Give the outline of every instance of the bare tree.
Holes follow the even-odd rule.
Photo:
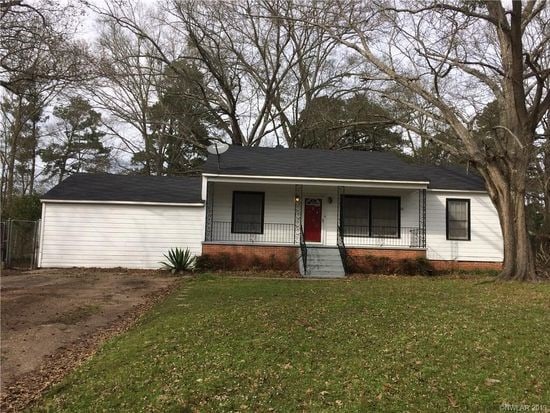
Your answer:
[[[300,112],[311,99],[322,94],[332,94],[343,89],[337,87],[351,71],[341,69],[351,67],[356,63],[346,59],[343,52],[336,53],[339,43],[324,33],[323,29],[281,19],[264,19],[264,15],[274,16],[293,12],[295,1],[272,2],[264,0],[238,2],[222,1],[201,2],[190,0],[172,0],[165,2],[154,27],[163,29],[163,37],[159,38],[151,28],[144,25],[128,9],[107,5],[106,9],[93,8],[96,12],[139,37],[148,41],[154,51],[149,53],[166,65],[170,65],[176,60],[186,60],[203,73],[202,84],[192,89],[194,93],[185,97],[201,103],[219,129],[236,145],[258,145],[267,138],[293,146],[292,127],[296,122]],[[174,38],[179,39],[180,47],[175,46]],[[187,72],[183,76],[191,77]]]
[[[25,88],[28,83],[37,82],[47,83],[53,81],[57,83],[74,81],[82,78],[82,71],[81,58],[84,53],[82,45],[72,40],[72,33],[75,22],[73,18],[77,10],[70,5],[62,6],[51,0],[44,0],[33,2],[28,2],[21,0],[13,1],[0,1],[0,85],[6,89],[16,93]]]
[[[548,54],[550,13],[545,1],[513,1],[510,8],[497,1],[471,2],[452,1],[444,2],[398,2],[368,3],[352,0],[345,0],[321,5],[324,18],[310,23],[326,29],[336,39],[356,52],[373,66],[367,78],[380,82],[380,90],[388,99],[397,100],[448,128],[448,134],[437,138],[439,144],[452,154],[467,159],[484,178],[488,192],[499,214],[504,241],[504,266],[500,279],[532,280],[536,278],[535,263],[527,229],[525,203],[527,172],[534,157],[536,129],[550,106],[549,80],[550,68],[543,65],[544,56]],[[499,121],[490,134],[479,134],[475,126],[475,117],[488,103],[494,101],[498,107]],[[388,84],[397,84],[415,98],[408,100],[406,94],[394,94]],[[427,105],[419,107],[416,98]],[[406,125],[414,130],[414,125]]]
[[[143,152],[150,154],[137,160],[146,174],[153,174],[155,160],[153,140],[150,131],[150,109],[156,101],[156,86],[161,76],[163,65],[155,56],[150,43],[109,19],[102,19],[99,23],[101,30],[96,49],[96,57],[94,62],[97,78],[88,84],[88,91],[95,105],[108,115],[104,122],[109,131],[120,141],[122,151],[130,156],[135,161],[135,154]],[[143,21],[148,19],[147,10],[134,8],[129,11],[136,20]],[[158,30],[154,36],[158,39]]]
[[[74,81],[82,78],[82,58],[85,53],[85,49],[82,44],[72,40],[71,33],[73,8],[69,6],[60,6],[55,2],[46,0],[29,3],[17,0],[0,2],[0,83],[5,100],[11,102],[12,110],[4,113],[4,122],[10,126],[4,130],[2,159],[6,166],[2,170],[2,198],[7,207],[14,194],[17,159],[23,145],[33,142],[29,189],[33,188],[36,151],[38,142],[37,131],[37,120],[45,107],[65,88]],[[30,122],[33,138],[22,143],[23,132]]]

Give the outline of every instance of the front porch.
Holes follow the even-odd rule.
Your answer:
[[[381,187],[263,184],[228,182],[209,182],[207,188],[205,237],[202,251],[223,251],[224,255],[233,246],[239,246],[239,254],[245,249],[248,254],[264,255],[264,250],[274,251],[272,247],[293,247],[300,262],[301,272],[305,273],[316,265],[321,270],[331,263],[323,261],[323,257],[335,256],[330,250],[335,250],[341,259],[341,265],[345,264],[347,257],[360,254],[377,255],[383,254],[401,256],[405,258],[425,255],[426,241],[426,188],[394,187]],[[286,256],[289,250],[284,248]]]
[[[303,185],[265,185],[213,182],[208,184],[206,207],[205,243],[284,245],[293,245],[338,246],[340,242],[349,247],[390,248],[402,248],[422,249],[426,247],[426,210],[425,189],[409,189],[307,186]]]

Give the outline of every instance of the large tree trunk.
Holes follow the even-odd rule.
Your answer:
[[[537,279],[534,254],[527,227],[527,220],[525,204],[525,189],[527,162],[522,162],[523,167],[506,168],[496,163],[486,165],[481,171],[485,178],[488,185],[488,191],[499,215],[504,247],[504,256],[503,269],[499,276],[501,280],[533,281]]]

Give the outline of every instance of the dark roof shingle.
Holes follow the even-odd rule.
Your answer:
[[[298,149],[230,146],[229,150],[220,156],[220,167],[218,167],[216,156],[210,155],[204,167],[204,172],[225,175],[265,176],[272,177],[297,177],[393,181],[430,181],[430,189],[485,190],[483,180],[476,174],[466,172],[465,168],[451,167],[427,166],[410,163],[391,153],[385,152],[374,152],[343,150]]]
[[[456,166],[445,166],[423,165],[419,167],[430,182],[428,187],[431,189],[467,190],[476,191],[484,191],[486,190],[483,178],[475,172],[467,171],[464,167]]]
[[[220,156],[220,169],[215,156],[210,156],[204,166],[204,172],[225,175],[312,178],[323,178],[392,181],[416,181],[429,182],[428,188],[433,189],[466,190],[485,191],[483,179],[474,173],[468,173],[464,168],[420,165],[409,163],[393,154],[381,152],[347,151],[335,151],[308,149],[296,149],[231,146],[228,151]],[[201,203],[201,177],[180,177],[98,174],[88,174],[80,173],[72,175],[46,193],[41,199],[48,200],[114,201],[127,202],[192,203]]]
[[[138,176],[134,175],[92,174],[79,173],[70,176],[45,194],[41,199],[46,200],[67,200],[100,201],[143,202],[174,203],[202,203],[201,196],[201,177]]]

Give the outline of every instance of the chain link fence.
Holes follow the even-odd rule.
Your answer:
[[[33,269],[37,267],[40,235],[41,221],[13,220],[10,220],[0,223],[1,262],[3,268]]]

